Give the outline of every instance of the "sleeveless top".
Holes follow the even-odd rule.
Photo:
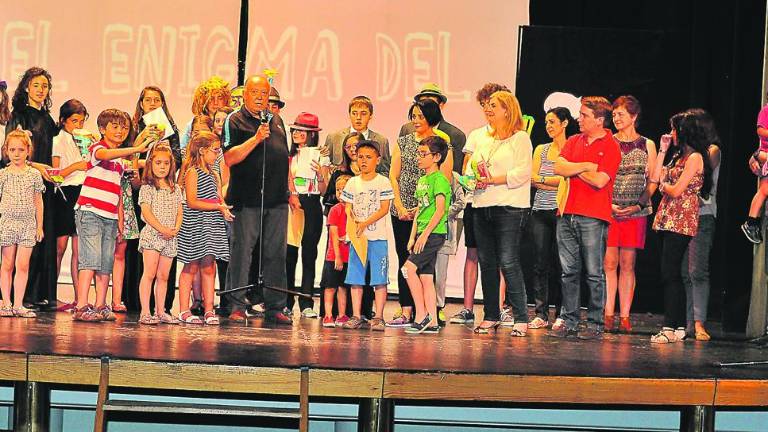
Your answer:
[[[668,231],[692,237],[697,233],[699,217],[699,198],[698,194],[703,184],[703,172],[694,175],[687,187],[679,197],[674,198],[664,193],[653,224],[653,229],[659,231]],[[669,168],[666,182],[674,184],[678,181],[683,171],[687,157],[679,159],[673,167]]]
[[[558,190],[550,190],[536,189],[532,210],[553,210],[557,208],[556,195]],[[554,176],[554,161],[548,158],[548,153],[551,147],[552,143],[543,144],[541,155],[541,161],[538,173],[539,176]]]
[[[419,143],[414,133],[398,137],[397,144],[400,150],[401,168],[398,184],[400,189],[400,198],[405,208],[409,209],[417,207],[418,203],[415,194],[418,179],[426,173],[418,167],[418,158],[417,151]],[[397,216],[397,211],[395,206],[391,204],[391,214]]]
[[[717,193],[717,189],[720,167],[723,164],[721,163],[712,171],[712,186],[709,199],[705,201],[702,199],[699,211],[699,215],[708,215],[717,216],[717,204],[716,199]]]
[[[646,188],[647,184],[646,172],[648,160],[647,138],[640,136],[636,139],[630,142],[625,142],[620,140],[614,135],[619,145],[622,156],[614,182],[612,203],[617,206],[622,207],[626,207],[638,204],[638,200]],[[646,216],[652,213],[652,208],[650,206],[644,208],[640,211],[631,215],[626,219]]]

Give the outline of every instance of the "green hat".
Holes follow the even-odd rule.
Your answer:
[[[414,101],[417,101],[423,97],[427,96],[431,96],[436,97],[440,100],[440,103],[447,103],[447,98],[440,88],[436,83],[427,83],[422,87],[421,91],[414,96]]]

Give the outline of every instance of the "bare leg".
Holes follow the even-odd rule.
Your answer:
[[[77,291],[76,295],[77,301],[77,308],[80,309],[84,307],[88,304],[89,294],[89,290],[94,278],[95,274],[96,274],[94,270],[82,269],[84,270],[79,270],[78,274]]]
[[[160,256],[155,279],[155,313],[159,316],[166,312],[165,309],[165,302],[171,266],[173,262],[173,258],[164,256]]]
[[[633,299],[636,281],[635,274],[636,249],[632,248],[621,248],[619,252],[620,267],[620,271],[618,283],[618,287],[620,304],[620,317],[629,317]]]
[[[615,305],[618,286],[617,273],[619,266],[619,247],[607,247],[604,260],[604,268],[606,280],[606,298],[604,310],[604,316],[615,316]],[[622,264],[621,270],[623,273],[624,269]]]
[[[14,279],[14,308],[19,308],[23,307],[23,300],[27,285],[28,279],[30,257],[34,248],[21,246],[17,246],[16,253],[16,273]]]
[[[203,297],[204,309],[206,313],[213,311],[214,304],[216,268],[214,259],[212,255],[207,255],[201,259],[200,266],[200,271]]]
[[[436,291],[434,283],[434,275],[430,274],[419,275],[419,277],[422,287],[423,299],[427,312],[431,318],[429,326],[434,326],[438,325],[437,318],[437,302]]]
[[[325,313],[325,317],[333,317],[332,312],[333,303],[335,292],[336,290],[332,287],[328,288],[324,288],[323,294],[323,298]],[[343,309],[339,309],[339,314],[343,313]]]
[[[193,277],[199,271],[199,261],[194,261],[189,263],[184,264],[179,280],[179,284],[178,288],[179,292],[179,308],[181,313],[189,310],[190,296]]]
[[[78,267],[79,245],[79,241],[78,236],[72,236],[71,239],[72,247],[70,265],[71,276],[73,285],[73,290],[75,295],[74,302],[77,303],[78,299],[78,292],[77,288],[78,278]]]
[[[112,303],[117,304],[121,303],[125,269],[125,256],[127,245],[127,241],[124,240],[116,244],[115,253],[112,276]]]
[[[363,291],[363,287],[358,285],[353,285],[351,288],[351,295],[353,314],[354,318],[361,318],[362,301]],[[377,308],[377,317],[381,316]]]
[[[141,309],[141,315],[151,315],[150,304],[150,299],[152,292],[152,284],[155,279],[158,267],[159,259],[159,254],[157,251],[145,249],[142,253],[143,261],[143,272],[139,286],[139,293]]]
[[[57,280],[60,273],[62,260],[67,248],[69,236],[59,236],[56,240],[57,249],[56,264],[56,272]],[[74,282],[76,273],[72,273],[73,280]]]
[[[374,299],[375,303],[375,309],[376,317],[382,317],[384,309],[387,299],[387,285],[379,285],[374,287],[374,291],[375,297]],[[354,297],[354,290],[353,295]]]
[[[340,315],[344,315],[347,307],[347,288],[343,286],[339,286],[337,292],[337,302],[339,313]]]
[[[99,308],[105,306],[110,276],[109,274],[96,273],[96,308]]]
[[[766,198],[768,195],[768,178],[764,178],[760,180],[758,189],[753,198],[751,202],[749,213],[749,217],[760,217],[760,211]]]
[[[0,266],[0,290],[2,293],[3,304],[9,307],[13,306],[13,301],[11,297],[12,285],[12,278],[17,246],[15,245],[2,247],[2,263]]]
[[[424,319],[427,313],[424,301],[424,292],[421,280],[418,274],[416,265],[409,261],[406,261],[401,270],[404,274],[415,306],[415,321],[420,322]]]

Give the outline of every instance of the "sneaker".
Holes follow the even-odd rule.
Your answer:
[[[239,323],[246,322],[247,318],[245,312],[241,310],[234,310],[236,311],[231,312],[228,318],[229,321]]]
[[[303,317],[308,318],[317,318],[318,316],[318,314],[311,308],[305,308],[301,313]]]
[[[581,330],[577,332],[577,338],[583,340],[599,340],[603,338],[603,332],[593,327],[588,327]]]
[[[511,314],[509,314],[508,309],[505,309],[501,312],[499,321],[501,326],[506,327],[510,327],[514,326],[515,321]]]
[[[334,327],[337,325],[336,324],[332,316],[325,316],[322,321],[322,326],[325,327]]]
[[[386,326],[389,327],[394,327],[399,328],[406,327],[410,327],[411,323],[409,318],[407,318],[401,314],[401,315],[395,317],[393,320],[386,322]]]
[[[573,338],[577,337],[577,331],[569,329],[564,325],[557,327],[553,325],[552,329],[547,333],[547,336],[559,338]]]
[[[432,319],[428,314],[419,322],[414,322],[410,327],[406,328],[405,332],[409,334],[418,334],[426,331],[430,324]]]
[[[564,320],[561,318],[557,318],[553,324],[552,325],[552,330],[555,330],[561,328],[565,326]]]
[[[349,317],[345,315],[340,315],[335,321],[336,328],[337,327],[343,327],[345,323],[347,323],[350,319]]]
[[[441,327],[445,327],[446,325],[446,316],[444,310],[444,308],[440,307],[437,311],[437,316],[438,326]]]
[[[753,243],[758,244],[762,242],[762,236],[760,226],[751,224],[748,222],[746,222],[741,225],[741,228],[744,233],[749,241]]]
[[[126,305],[122,302],[118,303],[120,304],[116,304],[112,303],[112,311],[115,313],[127,313],[127,309]]]
[[[650,337],[650,343],[661,344],[665,344],[679,342],[682,340],[679,336],[678,330],[674,330],[668,327],[664,327],[656,334]],[[684,328],[683,331],[684,334]]]
[[[349,319],[348,320],[348,321],[343,324],[342,328],[347,329],[362,329],[365,324],[365,322],[361,319],[357,317],[353,317]]]
[[[440,326],[430,326],[425,329],[424,330],[422,333],[427,334],[436,334],[440,332]]]
[[[374,318],[368,322],[372,331],[384,331],[386,327],[386,325],[383,319],[375,318]]]
[[[112,310],[109,306],[105,305],[96,309],[96,312],[101,316],[103,321],[114,321],[116,320],[116,316],[112,311]]]
[[[528,327],[530,329],[539,329],[548,327],[548,322],[543,319],[539,317],[535,317],[534,319],[529,322]]]
[[[451,317],[450,322],[456,324],[473,323],[475,318],[473,311],[464,307],[463,309],[453,316]]]
[[[71,302],[73,303],[63,303],[55,310],[58,312],[70,312],[75,309],[77,304],[76,302]]]
[[[266,310],[264,303],[257,303],[259,304],[255,304],[250,308],[250,312],[254,314],[255,317],[263,317]]]
[[[269,317],[265,317],[264,322],[268,324],[289,325],[293,325],[293,321],[291,317],[287,316],[283,313],[278,312],[273,316]]]
[[[284,307],[281,313],[287,317],[293,317],[293,312],[292,310],[287,308],[288,307]]]
[[[91,322],[98,322],[102,321],[101,315],[96,312],[92,305],[89,304],[79,309],[77,308],[73,309],[73,314],[72,316],[74,321]]]

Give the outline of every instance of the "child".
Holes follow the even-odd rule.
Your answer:
[[[415,321],[405,332],[410,333],[436,333],[440,330],[437,321],[436,293],[434,283],[434,275],[437,253],[442,247],[447,234],[447,209],[451,204],[451,185],[447,178],[439,171],[440,162],[445,160],[448,150],[447,142],[439,136],[426,137],[420,142],[417,151],[419,168],[424,170],[426,174],[419,178],[415,193],[418,204],[408,244],[408,251],[411,253],[401,270],[406,280],[414,301],[415,311]]]
[[[741,227],[748,239],[752,242],[758,244],[762,242],[762,235],[760,227],[760,212],[764,202],[768,194],[768,104],[761,109],[758,115],[757,122],[757,133],[759,140],[759,147],[752,157],[757,163],[750,161],[750,165],[755,173],[760,178],[758,188],[751,202],[748,217],[746,221]]]
[[[222,150],[219,139],[213,132],[201,131],[193,135],[189,143],[186,162],[188,169],[184,177],[184,183],[186,202],[183,206],[183,219],[178,237],[178,261],[184,263],[179,283],[179,301],[180,309],[179,318],[183,323],[217,325],[220,321],[214,312],[214,280],[216,272],[215,259],[229,260],[229,246],[226,230],[226,221],[231,221],[233,217],[223,199],[221,178],[213,167]],[[204,307],[203,319],[190,313],[189,305],[192,280],[199,269],[201,273]]]
[[[0,306],[0,317],[36,318],[36,314],[22,305],[27,283],[30,258],[33,247],[43,239],[43,201],[42,194],[45,189],[40,172],[28,166],[27,161],[32,155],[33,146],[30,138],[25,131],[15,130],[8,134],[2,147],[2,157],[10,159],[9,165],[0,171],[0,245],[2,249],[2,265],[0,269],[0,284],[3,302]],[[13,282],[14,298],[11,304],[11,282],[15,266],[16,273]]]
[[[56,236],[57,248],[57,278],[60,272],[62,260],[67,248],[70,238],[72,245],[70,269],[75,297],[73,303],[63,303],[56,311],[71,311],[77,304],[76,288],[77,282],[77,273],[78,239],[76,230],[74,208],[79,196],[87,167],[87,161],[83,159],[80,147],[73,137],[73,132],[78,129],[82,130],[84,123],[88,117],[87,109],[80,101],[72,99],[67,101],[60,107],[59,124],[60,131],[57,136],[53,138],[52,157],[52,165],[54,169],[59,169],[59,175],[64,179],[54,194],[54,205],[52,210],[56,216],[54,220],[54,232]],[[92,136],[85,138],[94,141],[98,141],[99,137]]]
[[[446,285],[447,279],[448,265],[450,256],[455,255],[457,250],[458,238],[457,232],[458,228],[458,217],[465,207],[465,194],[464,189],[459,182],[459,174],[454,171],[451,184],[452,188],[451,203],[447,211],[447,216],[448,234],[442,248],[438,251],[435,269],[435,280],[437,304],[437,318],[439,326],[444,327],[446,322],[444,313]]]
[[[353,317],[342,326],[346,329],[361,329],[365,324],[361,317],[363,287],[366,283],[366,269],[370,268],[370,284],[375,289],[375,318],[369,322],[372,330],[383,331],[386,323],[381,319],[386,301],[388,280],[388,251],[387,238],[389,231],[387,216],[394,194],[391,184],[387,178],[377,173],[376,168],[381,158],[376,142],[364,139],[358,143],[357,158],[360,174],[349,180],[341,196],[342,201],[346,203],[347,218],[351,218],[356,229],[356,235],[367,241],[367,253],[366,262],[362,263],[355,248],[350,248],[349,261],[345,283],[351,285],[353,313]]]
[[[323,327],[343,326],[349,319],[344,312],[347,306],[347,291],[348,285],[344,284],[344,278],[346,274],[349,255],[349,244],[345,241],[346,235],[346,225],[347,221],[344,204],[339,202],[330,209],[327,222],[329,237],[325,263],[322,272],[321,285],[324,289],[324,303],[325,316],[322,323]],[[336,180],[335,187],[337,199],[341,202],[341,196],[350,176],[343,175]],[[336,291],[339,316],[334,322],[333,311],[333,298]]]
[[[0,80],[0,143],[5,143],[5,128],[7,124],[11,117],[10,106],[10,99],[7,93],[7,82],[4,80]]]
[[[147,222],[140,234],[139,249],[143,257],[143,273],[139,288],[141,311],[139,323],[153,325],[160,323],[169,324],[179,324],[178,320],[165,311],[165,302],[168,279],[173,259],[177,253],[177,235],[181,227],[183,214],[181,189],[173,181],[176,165],[170,145],[158,144],[152,150],[147,160],[138,202],[141,207],[142,220]],[[150,298],[153,280],[155,282],[155,315],[150,314]]]
[[[98,114],[97,125],[103,139],[90,147],[88,165],[84,182],[75,209],[75,218],[80,244],[78,259],[77,307],[73,311],[73,319],[77,321],[102,321],[114,316],[106,302],[107,291],[114,262],[115,241],[123,228],[123,215],[120,183],[123,172],[122,164],[115,160],[135,154],[145,152],[154,138],[146,134],[135,147],[118,148],[129,137],[131,129],[130,116],[125,112],[115,109],[108,109]],[[95,276],[96,283],[96,308],[88,304],[88,291]]]

